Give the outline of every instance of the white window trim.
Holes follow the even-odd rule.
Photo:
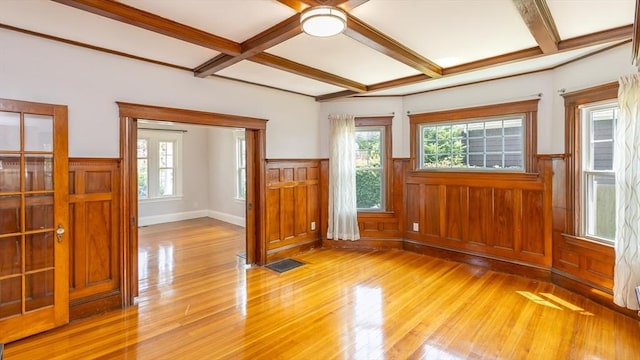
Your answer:
[[[240,178],[239,173],[241,160],[243,160],[245,164],[245,176],[244,183],[246,192],[246,159],[241,159],[241,153],[239,147],[240,140],[245,141],[245,154],[246,152],[246,148],[245,129],[240,130],[235,130],[233,133],[234,140],[233,142],[234,146],[235,158],[235,172],[234,170],[235,178],[235,191],[234,200],[239,203],[244,203],[247,199],[240,197]]]
[[[580,182],[581,186],[580,203],[581,215],[579,233],[581,237],[594,242],[609,245],[615,245],[615,239],[604,238],[596,235],[589,234],[589,206],[590,200],[588,199],[590,192],[591,184],[587,177],[591,175],[598,175],[608,177],[612,177],[615,183],[615,170],[594,170],[588,169],[588,164],[593,156],[589,141],[591,137],[590,119],[589,114],[590,112],[613,107],[618,108],[617,100],[606,100],[604,101],[586,104],[579,106],[580,111],[581,145],[581,149],[589,149],[588,153],[583,151],[581,155],[580,174]],[[615,142],[615,123],[613,131]],[[584,135],[589,133],[589,137]]]
[[[146,139],[148,142],[147,146],[148,148],[148,198],[138,198],[139,202],[150,203],[157,202],[182,200],[183,196],[182,182],[183,178],[182,170],[183,136],[183,131],[150,129],[138,129],[138,139]],[[160,141],[171,141],[175,143],[174,154],[174,194],[165,196],[159,195],[159,150],[158,146]]]

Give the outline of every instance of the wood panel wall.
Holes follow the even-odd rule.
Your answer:
[[[119,215],[120,209],[120,161],[115,159],[71,158],[69,162],[69,220],[70,228],[68,232],[70,244],[70,318],[75,319],[84,317],[111,309],[121,307],[122,302],[120,284],[120,274],[121,270],[120,253]]]
[[[268,160],[266,167],[266,184],[267,222],[266,226],[267,240],[267,257],[270,262],[301,250],[320,246],[320,230],[321,226],[320,215],[320,160]]]
[[[406,171],[409,165],[409,159],[392,159],[391,164],[391,176],[385,185],[392,190],[389,193],[386,206],[385,211],[381,212],[369,212],[363,211],[358,213],[358,223],[362,240],[377,241],[391,241],[398,243],[398,247],[402,247],[402,240],[404,228],[403,218],[404,204],[404,180]]]
[[[569,280],[576,281],[590,288],[595,288],[611,295],[613,287],[613,276],[615,256],[613,247],[583,239],[571,233],[573,227],[569,218],[575,212],[568,205],[566,190],[567,181],[566,177],[568,173],[566,157],[561,155],[549,156],[552,162],[554,176],[553,181],[553,273],[567,279],[555,278],[565,283]]]
[[[326,240],[328,204],[328,178],[329,160],[318,160],[320,171],[320,191],[318,203],[320,217],[322,245],[332,247],[399,248],[490,267],[500,271],[512,272],[556,283],[618,310],[612,303],[610,294],[612,288],[614,255],[612,247],[592,242],[567,234],[569,210],[566,199],[566,180],[567,172],[564,155],[543,155],[538,157],[537,173],[510,174],[506,173],[434,172],[410,171],[409,159],[393,159],[392,192],[392,206],[384,212],[359,213],[358,219],[362,240],[354,242]],[[418,231],[413,231],[413,223],[418,223]]]
[[[358,212],[358,222],[361,240],[355,242],[338,240],[330,240],[326,239],[328,224],[328,182],[329,160],[324,158],[321,162],[321,198],[320,203],[322,207],[320,211],[321,217],[322,230],[320,235],[322,239],[322,245],[329,247],[352,248],[372,248],[381,249],[396,248],[401,249],[403,245],[404,224],[403,220],[404,208],[404,180],[409,164],[409,159],[391,159],[391,172],[386,184],[390,189],[387,196],[386,210],[373,212],[365,211]]]
[[[541,161],[538,165],[539,173],[502,173],[438,172],[410,171],[407,176],[406,185],[405,238],[408,243],[408,248],[424,245],[464,252],[527,265],[550,268],[552,261],[552,202],[551,191],[552,177],[550,161]]]

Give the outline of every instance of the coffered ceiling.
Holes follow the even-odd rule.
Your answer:
[[[629,42],[637,31],[633,26],[637,0],[215,0],[0,0],[0,31],[18,31],[97,50],[181,69],[187,76],[227,78],[311,96],[321,101],[351,96],[398,96],[554,68],[583,57]],[[347,11],[347,30],[342,34],[327,38],[318,38],[303,33],[299,21],[301,11],[315,5],[335,5]]]

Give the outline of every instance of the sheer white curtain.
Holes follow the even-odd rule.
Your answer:
[[[620,110],[616,131],[614,168],[616,177],[616,240],[615,249],[616,259],[614,273],[614,301],[617,305],[637,310],[640,308],[635,292],[635,287],[640,286],[640,73],[620,77],[618,99]]]
[[[337,240],[356,240],[360,238],[357,220],[356,185],[355,164],[355,121],[353,115],[330,115],[330,142],[329,196],[328,203],[328,227],[327,238]]]

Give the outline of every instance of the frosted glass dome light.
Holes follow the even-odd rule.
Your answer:
[[[347,17],[345,12],[338,8],[330,6],[317,6],[305,10],[301,15],[300,19],[303,31],[310,35],[318,37],[327,37],[336,35],[342,33],[346,28]]]

